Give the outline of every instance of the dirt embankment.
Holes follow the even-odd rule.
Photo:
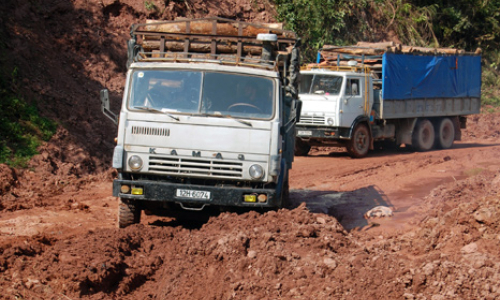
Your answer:
[[[98,91],[103,87],[110,89],[116,112],[124,79],[125,46],[130,24],[151,17],[186,17],[219,16],[272,22],[268,1],[244,2],[166,1],[167,5],[148,11],[143,1],[50,1],[42,3],[7,1],[0,13],[0,22],[8,34],[7,49],[21,73],[20,88],[32,99],[40,97],[41,112],[61,122],[60,130],[32,161],[30,169],[22,171],[0,166],[0,299],[376,299],[499,299],[500,268],[500,179],[498,154],[500,150],[499,113],[470,117],[462,141],[449,150],[415,153],[404,151],[372,152],[368,158],[354,160],[335,149],[316,149],[310,157],[296,157],[290,180],[293,207],[274,212],[224,213],[189,223],[166,218],[144,217],[142,223],[122,230],[116,228],[117,201],[111,196],[111,180],[115,174],[109,167],[115,127],[101,115]],[[393,210],[392,218],[366,219],[363,214],[381,204]]]

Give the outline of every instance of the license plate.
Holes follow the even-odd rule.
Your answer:
[[[298,135],[303,136],[310,136],[312,135],[312,131],[298,131]]]
[[[176,192],[176,196],[178,197],[196,199],[208,200],[210,199],[211,193],[207,191],[188,190],[186,189],[177,189]]]

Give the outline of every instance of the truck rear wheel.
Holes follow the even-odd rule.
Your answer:
[[[369,150],[370,146],[370,134],[368,128],[365,124],[358,124],[354,129],[351,138],[348,142],[346,149],[349,155],[354,158],[360,158],[366,156]]]
[[[311,148],[311,146],[306,142],[299,138],[296,138],[295,142],[295,146],[294,151],[295,156],[306,156],[309,152]]]
[[[427,151],[432,149],[434,145],[435,139],[435,134],[434,127],[430,121],[425,119],[419,121],[415,127],[412,137],[412,146],[415,150],[420,151]]]
[[[440,120],[436,129],[436,147],[440,149],[450,149],[453,144],[455,137],[455,130],[453,122],[448,118],[444,118]]]
[[[120,198],[118,216],[118,227],[120,228],[124,228],[131,225],[135,224],[140,223],[141,211],[136,205],[127,200]]]

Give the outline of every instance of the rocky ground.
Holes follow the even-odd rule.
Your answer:
[[[225,213],[199,216],[199,221],[187,223],[168,218],[144,216],[142,223],[120,230],[116,228],[117,200],[111,196],[111,182],[116,173],[109,167],[116,127],[101,114],[98,92],[103,87],[111,90],[113,104],[118,105],[124,77],[126,55],[124,49],[131,23],[143,22],[147,18],[222,16],[254,21],[273,21],[273,10],[267,1],[172,1],[156,1],[156,10],[148,10],[143,1],[127,0],[52,0],[24,2],[6,1],[0,17],[11,59],[1,62],[19,67],[20,79],[17,87],[29,99],[38,99],[42,113],[57,120],[61,125],[56,135],[40,151],[26,170],[15,170],[0,164],[0,299],[433,299],[500,299],[500,194],[500,159],[500,113],[486,113],[469,117],[463,140],[448,150],[418,153],[402,150],[372,152],[368,158],[354,160],[338,149],[313,149],[309,157],[297,157],[290,175],[292,207],[274,212]],[[367,218],[366,213],[380,205],[391,209],[392,217]]]

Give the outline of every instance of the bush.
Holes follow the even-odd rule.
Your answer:
[[[5,163],[13,167],[26,167],[27,163],[33,155],[37,154],[37,148],[42,142],[50,139],[56,130],[57,124],[50,120],[39,115],[39,112],[34,104],[28,104],[23,98],[12,91],[11,86],[16,81],[17,69],[15,68],[9,77],[3,75],[0,79],[0,97],[2,100],[0,103],[0,163]]]

